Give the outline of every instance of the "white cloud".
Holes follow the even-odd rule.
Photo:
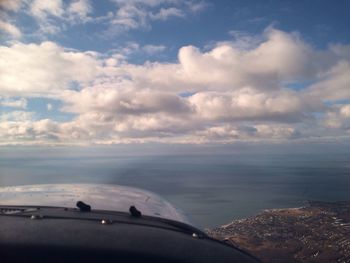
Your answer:
[[[17,43],[9,47],[3,46],[0,47],[0,81],[1,85],[0,90],[2,95],[23,96],[46,96],[50,94],[56,94],[63,90],[67,89],[72,82],[86,82],[93,79],[97,73],[99,64],[92,53],[82,52],[66,51],[61,47],[52,42],[44,42],[38,45],[36,44],[25,44]]]
[[[2,9],[10,11],[18,11],[20,8],[22,4],[22,0],[0,0],[0,9]]]
[[[186,2],[186,3],[189,7],[191,11],[195,13],[200,12],[207,8],[208,7],[208,3],[204,1],[200,1],[198,2]]]
[[[286,125],[274,124],[261,124],[249,126],[238,126],[224,124],[226,125],[214,126],[202,131],[196,133],[200,142],[209,142],[213,141],[220,142],[224,142],[245,140],[252,141],[258,141],[263,139],[276,140],[281,140],[292,139],[298,137],[299,135],[298,131],[294,127]]]
[[[0,31],[3,31],[7,33],[13,37],[14,38],[20,38],[21,36],[22,35],[20,30],[14,25],[0,20]]]
[[[22,5],[22,0],[0,0],[0,33],[6,33],[8,38],[9,37],[13,39],[19,39],[22,35],[22,33],[20,29],[15,25],[14,20],[10,15],[19,11]]]
[[[349,105],[345,105],[340,108],[340,112],[341,116],[345,117],[346,118],[350,118],[350,105],[348,104]]]
[[[147,22],[147,12],[144,10],[136,6],[132,5],[125,5],[120,7],[119,7],[114,18],[113,18],[111,22],[113,26],[114,25],[120,26],[119,30],[126,30],[133,29],[141,27],[145,27],[148,25]]]
[[[286,90],[270,93],[262,92],[246,88],[238,91],[225,93],[201,92],[189,97],[189,101],[199,115],[204,118],[209,119],[230,121],[231,120],[264,120],[288,122],[301,121],[310,112],[322,108],[322,104],[317,101],[301,97],[297,92]]]
[[[125,63],[119,68],[110,68],[105,72],[112,75],[122,74],[142,86],[154,89],[170,90],[179,92],[190,91],[194,92],[206,90],[224,91],[231,90],[237,90],[247,87],[262,90],[277,90],[286,83],[314,80],[318,74],[326,71],[329,67],[329,62],[323,63],[323,57],[304,42],[300,38],[297,34],[290,34],[270,28],[261,38],[258,45],[253,45],[250,49],[237,47],[235,42],[220,43],[209,50],[203,51],[193,46],[186,46],[181,48],[178,55],[179,63],[147,63],[141,66]],[[127,54],[143,48],[137,44],[121,52]],[[333,57],[337,61],[336,57],[330,53]],[[330,52],[325,51],[321,54]]]
[[[220,43],[210,50],[204,52],[193,46],[182,47],[179,51],[179,63],[149,63],[139,66],[124,63],[121,68],[108,68],[109,73],[113,75],[123,72],[129,78],[143,86],[155,89],[175,90],[179,92],[190,91],[194,92],[206,90],[237,90],[247,87],[262,90],[277,90],[282,86],[289,83],[315,80],[319,74],[325,72],[340,59],[330,51],[316,51],[301,40],[297,34],[290,34],[270,28],[261,39],[260,44],[249,49],[241,49],[229,42]],[[325,56],[332,58],[325,60]]]
[[[145,55],[152,56],[163,52],[166,50],[166,46],[162,45],[157,45],[149,44],[142,46],[136,42],[127,42],[125,45],[114,50],[118,53],[113,54],[116,58],[116,55],[119,59],[127,60],[128,57],[134,55],[142,55],[147,54]]]
[[[205,8],[205,3],[194,0],[185,1],[183,0],[147,0],[143,1],[137,0],[126,1],[122,0],[114,0],[117,9],[110,21],[111,25],[108,31],[108,34],[114,34],[136,29],[150,29],[152,20],[160,20],[165,21],[172,17],[184,17],[190,14],[199,12]]]
[[[119,89],[116,87],[105,87],[103,85],[84,89],[79,92],[67,92],[64,99],[70,106],[65,107],[65,111],[81,113],[90,111],[95,112],[99,112],[112,113],[118,115],[139,115],[151,113],[165,112],[173,114],[181,114],[190,111],[190,107],[183,99],[176,95],[158,91],[129,88],[125,85],[122,85]]]
[[[265,40],[258,46],[248,50],[242,50],[229,43],[225,43],[218,46],[208,52],[202,53],[199,49],[192,46],[182,47],[179,53],[179,59],[186,75],[199,84],[216,85],[221,85],[226,88],[229,86],[233,87],[242,85],[257,86],[261,89],[276,89],[282,81],[287,82],[299,81],[304,79],[311,75],[314,68],[309,60],[312,59],[312,51],[310,47],[299,39],[296,34],[288,34],[284,32],[272,29],[269,29],[264,36]]]
[[[54,98],[63,104],[60,110],[74,115],[70,121],[37,120],[16,112],[18,116],[2,115],[0,134],[1,142],[44,143],[98,143],[143,142],[147,141],[196,143],[213,142],[230,142],[238,140],[283,140],[344,135],[350,128],[350,112],[348,104],[336,104],[338,100],[348,98],[350,53],[349,45],[335,45],[323,50],[317,50],[303,41],[298,34],[284,32],[270,28],[262,35],[244,39],[245,45],[237,45],[237,40],[218,43],[209,49],[202,50],[193,46],[181,47],[178,61],[173,63],[147,62],[141,65],[129,63],[126,58],[134,52],[161,52],[165,46],[144,46],[133,42],[125,47],[108,54],[68,50],[52,42],[44,42],[40,44],[25,44],[19,43],[0,47],[0,93],[11,101],[11,105],[20,105],[13,97],[29,97]],[[301,90],[288,89],[288,84],[308,82],[313,83]],[[325,104],[324,99],[333,101],[332,105]],[[156,0],[148,5],[158,5]]]
[[[27,100],[23,98],[19,99],[1,99],[0,97],[0,106],[10,107],[15,108],[20,108],[25,109],[27,106]]]
[[[77,1],[72,1],[68,7],[67,10],[70,16],[70,19],[75,20],[77,20],[88,21],[89,19],[88,15],[92,12],[92,7],[89,1],[87,0],[75,0]]]
[[[18,15],[26,15],[30,16],[36,21],[38,28],[34,35],[44,40],[46,35],[52,35],[65,30],[73,25],[90,22],[105,25],[107,24],[107,28],[103,34],[107,37],[114,34],[137,29],[147,30],[151,28],[153,20],[160,20],[165,21],[172,17],[183,17],[200,12],[206,6],[205,2],[196,0],[171,0],[121,1],[111,1],[115,6],[115,10],[110,10],[107,14],[100,16],[94,13],[92,2],[89,0],[31,0],[0,0],[0,14],[5,22],[14,12]],[[20,30],[15,28],[13,24],[3,24],[3,29],[10,33],[17,39],[20,35]]]
[[[60,128],[59,128],[58,124],[48,119],[36,121],[20,121],[14,122],[10,121],[0,122],[0,144],[19,144],[17,143],[26,144],[32,144],[33,142],[40,143],[57,142],[59,139]]]
[[[333,100],[350,99],[350,59],[348,60],[341,60],[338,62],[327,71],[325,73],[321,73],[318,81],[309,88],[308,92],[314,96],[317,97],[328,100]]]
[[[12,123],[19,122],[29,122],[33,120],[34,114],[33,112],[21,111],[11,111],[13,112],[8,112],[0,114],[0,120],[3,122],[14,122]]]
[[[152,55],[163,52],[164,50],[165,52],[166,46],[162,45],[146,45],[142,48],[147,54]]]
[[[53,107],[53,105],[49,103],[46,105],[48,111],[52,111]]]
[[[0,29],[8,32],[15,38],[19,38],[21,35],[21,30],[17,28],[12,24],[3,22],[16,15],[17,16],[31,16],[36,21],[38,28],[36,32],[31,36],[35,35],[40,38],[44,38],[45,35],[52,34],[56,34],[72,25],[92,21],[92,17],[93,9],[90,0],[68,0],[70,1],[56,0],[0,0],[0,15],[3,21],[0,25]],[[25,28],[26,28],[26,25],[21,25]]]
[[[325,119],[324,120],[324,124],[325,126],[330,128],[337,129],[337,128],[345,130],[350,131],[350,104],[344,104],[342,105],[335,105],[331,107],[330,108],[326,113]]]
[[[30,11],[32,15],[40,19],[44,19],[49,15],[57,17],[61,17],[64,13],[63,4],[62,0],[35,0],[31,3],[30,7]]]
[[[181,10],[177,8],[173,7],[169,8],[161,8],[157,13],[153,14],[150,15],[151,19],[156,20],[161,20],[165,21],[166,20],[170,18],[168,17],[184,17],[185,15],[185,13]]]

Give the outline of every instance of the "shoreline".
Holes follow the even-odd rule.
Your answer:
[[[350,257],[350,201],[329,202],[315,201],[308,201],[306,206],[290,208],[267,209],[254,216],[243,219],[235,220],[230,223],[211,229],[207,230],[208,234],[213,237],[243,249],[259,258],[264,262],[347,262]]]

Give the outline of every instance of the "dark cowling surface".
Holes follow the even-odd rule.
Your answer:
[[[157,219],[149,217],[134,218],[127,214],[119,213],[110,214],[102,213],[84,213],[74,210],[68,211],[62,208],[40,208],[40,210],[10,214],[0,214],[0,252],[1,262],[101,262],[107,260],[111,262],[235,262],[260,262],[244,252],[209,238],[200,231],[190,226],[186,228],[178,227],[165,221],[157,223]],[[103,218],[107,218],[105,224],[101,223]],[[191,234],[192,229],[196,234]]]

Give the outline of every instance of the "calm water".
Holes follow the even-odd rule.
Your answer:
[[[302,206],[306,200],[350,200],[350,154],[304,153],[256,153],[246,152],[242,153],[208,154],[152,154],[145,156],[134,156],[119,154],[85,153],[81,151],[72,153],[68,151],[57,153],[53,150],[48,152],[32,152],[28,150],[23,152],[0,152],[0,186],[48,183],[101,183],[127,185],[146,189],[161,195],[180,208],[202,227],[210,227],[227,223],[234,219],[241,218],[253,215],[264,209]]]

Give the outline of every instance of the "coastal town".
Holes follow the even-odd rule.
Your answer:
[[[267,210],[253,217],[234,221],[228,224],[208,231],[211,236],[224,241],[251,253],[264,262],[294,263],[301,262],[328,262],[346,263],[350,262],[350,202],[308,202],[308,206],[297,208]]]

